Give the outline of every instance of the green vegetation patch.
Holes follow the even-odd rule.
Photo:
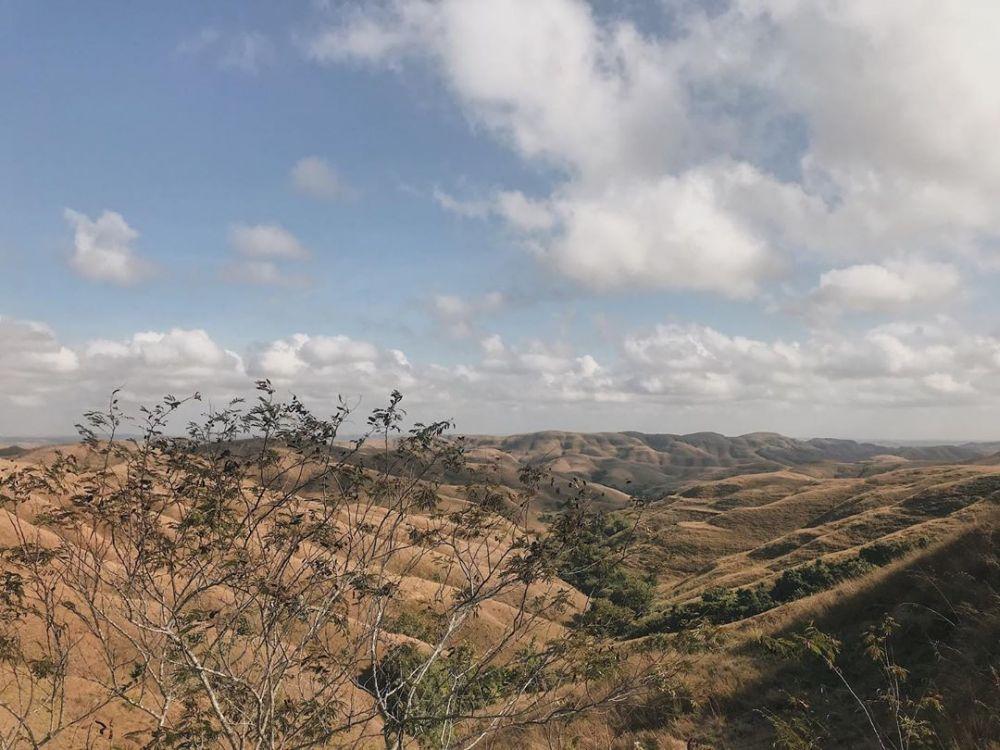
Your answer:
[[[634,628],[636,622],[648,613],[654,599],[655,580],[630,570],[626,564],[627,552],[633,537],[633,527],[620,517],[595,514],[580,528],[575,531],[578,537],[570,552],[562,559],[558,573],[561,578],[591,598],[586,611],[576,616],[574,625],[608,636],[627,637]]]
[[[485,665],[477,661],[471,647],[456,646],[444,657],[431,662],[419,648],[409,643],[393,647],[363,679],[364,688],[381,697],[385,705],[385,732],[387,739],[396,736],[401,729],[406,735],[418,738],[421,746],[430,748],[447,746],[451,738],[450,731],[455,722],[471,717],[477,710],[520,694],[531,693],[546,686],[542,657],[525,649],[502,666]]]
[[[877,542],[863,547],[856,556],[833,562],[819,560],[784,571],[769,587],[763,584],[753,587],[731,589],[723,587],[714,587],[706,590],[700,600],[672,606],[668,609],[649,616],[633,628],[632,636],[681,631],[705,621],[718,625],[738,621],[828,589],[843,581],[864,575],[902,556],[913,549],[925,547],[928,541],[922,537],[912,541]]]

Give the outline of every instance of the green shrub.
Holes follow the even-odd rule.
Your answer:
[[[575,616],[574,625],[586,628],[591,631],[605,636],[618,637],[628,637],[633,632],[636,618],[634,611],[604,598],[595,598],[590,603],[587,610]]]
[[[922,536],[913,541],[901,540],[886,542],[877,542],[862,548],[859,552],[859,557],[873,565],[880,566],[885,565],[902,556],[914,548],[925,548],[929,542]]]
[[[564,558],[559,569],[559,576],[591,598],[589,609],[573,619],[577,627],[589,628],[604,635],[626,637],[632,633],[636,621],[647,614],[655,596],[654,581],[629,570],[624,563],[625,553],[631,538],[631,526],[621,517],[595,514],[574,531],[577,541],[571,553]]]
[[[630,634],[635,636],[661,632],[678,632],[705,621],[718,625],[738,621],[761,613],[780,605],[829,589],[843,581],[864,575],[900,557],[916,547],[926,547],[926,539],[921,538],[915,541],[876,542],[861,549],[856,557],[832,562],[819,560],[783,571],[769,588],[764,585],[735,589],[716,587],[708,588],[699,600],[678,605],[672,605],[667,609],[650,615],[633,626]]]
[[[386,624],[386,629],[391,632],[404,635],[424,641],[430,641],[434,639],[439,628],[439,619],[432,612],[407,610],[402,611],[395,617],[388,620]]]
[[[876,566],[860,557],[829,563],[823,560],[818,560],[806,565],[784,571],[772,587],[770,594],[775,603],[784,603],[808,596],[832,587],[842,581],[871,572]]]
[[[531,693],[546,686],[540,657],[524,650],[502,666],[476,666],[475,656],[470,647],[458,646],[447,655],[433,662],[421,673],[427,662],[426,655],[411,643],[393,647],[364,678],[363,683],[367,690],[386,696],[384,731],[387,737],[395,737],[401,728],[405,734],[418,738],[421,747],[438,747],[444,725],[454,720],[448,716],[457,717],[506,699],[519,692]]]

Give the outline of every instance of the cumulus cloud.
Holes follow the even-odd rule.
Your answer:
[[[301,396],[319,408],[331,408],[340,396],[353,403],[359,402],[366,410],[382,404],[391,390],[400,389],[416,399],[434,399],[432,383],[420,381],[404,352],[397,349],[383,349],[372,343],[342,335],[313,335],[301,333],[254,347],[248,355],[247,370],[252,376],[269,378],[277,385]]]
[[[618,390],[612,372],[602,367],[592,355],[578,353],[568,346],[535,340],[520,346],[509,346],[497,335],[486,337],[480,342],[483,358],[479,363],[462,368],[458,375],[502,402],[510,403],[518,400],[518,395],[527,402],[562,401],[616,401],[625,398]]]
[[[727,335],[706,326],[671,324],[658,326],[650,333],[627,336],[622,350],[627,363],[626,388],[632,392],[688,402],[736,401],[751,398],[793,399],[802,397],[802,389],[809,372],[806,355],[798,343],[765,342],[744,337]]]
[[[46,395],[54,389],[72,382],[73,375],[79,369],[80,361],[77,353],[59,343],[53,331],[44,324],[32,321],[22,321],[0,315],[0,397],[16,405],[24,407],[39,407],[44,404]]]
[[[155,400],[167,393],[184,396],[199,390],[218,396],[226,396],[246,386],[246,377],[241,356],[218,345],[205,330],[173,328],[167,331],[139,331],[126,340],[96,339],[83,346],[81,353],[81,379],[89,383],[88,394],[94,390],[109,392],[111,387],[122,387],[124,396],[139,401]]]
[[[230,247],[236,257],[223,266],[222,275],[227,280],[242,283],[276,286],[301,286],[308,283],[308,277],[287,271],[287,264],[307,259],[311,255],[294,234],[275,223],[253,225],[240,223],[230,226],[228,238]]]
[[[685,117],[681,86],[666,50],[625,23],[603,29],[585,4],[568,0],[429,3],[401,0],[365,14],[356,14],[314,38],[308,53],[319,62],[339,62],[349,58],[379,65],[405,54],[427,55],[441,71],[451,89],[474,117],[527,159],[537,159],[568,171],[572,178],[545,201],[530,201],[517,191],[502,191],[490,202],[467,202],[438,194],[441,205],[465,216],[500,215],[530,238],[543,259],[562,272],[592,287],[609,288],[641,283],[653,287],[710,289],[734,296],[751,295],[776,266],[774,254],[756,227],[724,207],[725,174],[671,172]]]
[[[352,196],[354,191],[327,161],[318,156],[307,156],[296,162],[291,171],[292,186],[299,192],[321,200],[338,200]]]
[[[0,420],[6,432],[68,434],[85,410],[101,407],[115,388],[125,403],[153,403],[169,393],[181,397],[200,392],[206,401],[218,405],[251,392],[255,378],[270,378],[278,386],[309,398],[319,410],[336,406],[338,395],[364,399],[365,409],[381,403],[392,388],[408,388],[415,383],[404,353],[340,335],[297,335],[249,347],[243,355],[224,346],[202,329],[173,328],[162,331],[141,331],[123,339],[98,338],[71,347],[60,342],[55,332],[44,324],[0,317]]]
[[[683,114],[674,100],[677,85],[659,68],[659,49],[642,38],[630,25],[600,28],[586,3],[569,0],[498,0],[448,0],[436,4],[422,0],[398,0],[389,3],[368,5],[314,36],[307,46],[307,54],[317,62],[332,63],[355,60],[370,64],[386,64],[408,55],[429,57],[470,112],[524,155],[591,172],[618,171],[625,162],[637,167],[648,160],[643,150],[655,133],[642,131],[641,108],[659,125],[669,126],[671,113]],[[656,139],[669,138],[670,128],[665,128]]]
[[[783,80],[782,94],[790,104],[805,114],[814,130],[811,149],[814,159],[826,167],[858,178],[875,168],[882,174],[916,181],[939,180],[980,187],[995,186],[1000,175],[1000,156],[968,146],[987,143],[1000,110],[1000,96],[989,74],[1000,62],[1000,51],[990,42],[1000,22],[1000,7],[988,0],[920,0],[912,5],[881,4],[877,6],[858,0],[836,3],[766,0],[739,4],[729,23],[767,22],[774,46],[769,57],[777,67],[771,72]],[[821,92],[815,83],[827,84]]]
[[[133,244],[140,234],[127,223],[122,215],[113,211],[105,211],[95,219],[71,209],[66,209],[63,216],[73,229],[73,250],[70,260],[71,267],[79,274],[87,279],[121,285],[131,285],[149,277],[154,271],[153,265],[134,252]]]
[[[960,285],[960,274],[952,264],[915,261],[891,261],[884,264],[861,264],[828,271],[822,274],[819,285],[811,295],[812,301],[824,310],[842,310],[870,312],[893,312],[918,305],[931,305],[949,297],[957,291]]]
[[[438,190],[434,197],[444,209],[467,218],[499,217],[521,234],[549,266],[587,287],[603,291],[624,288],[692,289],[716,292],[732,298],[749,298],[758,294],[762,282],[780,275],[790,260],[766,237],[779,234],[769,227],[778,209],[789,219],[808,215],[810,200],[747,165],[724,160],[686,171],[680,178],[667,175],[657,180],[630,180],[594,185],[569,184],[546,200],[532,199],[517,191],[501,191],[488,200],[463,200]]]
[[[736,299],[755,296],[762,281],[777,274],[782,265],[781,255],[769,246],[750,215],[733,210],[745,192],[755,189],[768,190],[765,179],[751,170],[737,175],[724,170],[693,170],[678,178],[666,176],[659,180],[611,184],[597,191],[577,190],[565,193],[555,200],[561,228],[545,242],[544,256],[549,263],[567,276],[596,289],[644,287],[714,291]]]
[[[859,335],[835,333],[818,334],[801,341],[767,341],[728,335],[706,326],[673,324],[656,327],[652,332],[628,337],[623,345],[629,390],[683,401],[714,402],[761,400],[774,404],[791,403],[850,406],[939,405],[976,399],[994,401],[1000,394],[1000,338],[967,333],[949,320],[920,324],[891,324],[875,327]]]
[[[653,35],[621,15],[599,16],[582,0],[389,0],[344,11],[307,41],[306,54],[317,63],[398,67],[406,59],[421,59],[433,68],[472,120],[528,162],[553,168],[560,177],[549,195],[528,205],[510,188],[485,201],[437,196],[442,206],[472,218],[503,216],[542,261],[591,287],[695,289],[748,298],[804,254],[817,264],[885,266],[885,259],[913,252],[981,261],[995,256],[1000,219],[992,205],[1000,179],[1000,158],[988,148],[1000,111],[1000,92],[989,74],[1000,62],[991,34],[1000,24],[1000,6],[988,0],[921,0],[915,5],[873,4],[864,0],[824,3],[801,0],[745,0],[710,13],[697,3],[677,4],[669,35]]]
[[[827,433],[827,426],[807,422],[810,410],[823,409],[861,421],[876,410],[894,409],[894,421],[924,410],[978,410],[978,414],[1000,412],[1000,337],[973,333],[949,319],[881,325],[851,334],[828,331],[794,339],[762,339],[736,335],[698,324],[666,323],[623,336],[616,352],[593,353],[560,341],[529,340],[510,343],[497,334],[480,336],[478,353],[456,363],[412,362],[402,351],[341,334],[297,334],[249,346],[242,354],[226,346],[204,330],[175,328],[162,331],[143,331],[121,339],[96,339],[70,347],[44,324],[0,317],[0,416],[7,432],[50,431],[64,435],[82,411],[103,404],[112,389],[121,387],[124,400],[149,403],[167,393],[180,396],[197,391],[214,404],[249,392],[255,378],[268,378],[284,391],[297,393],[320,412],[337,406],[339,395],[359,403],[363,411],[381,404],[391,389],[403,390],[417,418],[464,415],[463,431],[492,428],[516,412],[545,420],[533,427],[553,427],[552,418],[571,428],[602,408],[601,428],[610,414],[617,415],[618,427],[670,431],[678,410],[754,415],[752,428],[775,427],[778,414],[804,414],[800,429]],[[929,434],[931,427],[917,425],[916,436]],[[705,424],[696,415],[692,427],[703,430]]]

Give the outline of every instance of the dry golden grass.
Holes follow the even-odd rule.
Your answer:
[[[769,735],[759,716],[752,715],[753,701],[775,706],[785,685],[783,667],[763,661],[751,646],[761,637],[781,634],[814,621],[848,634],[873,612],[893,610],[907,594],[927,598],[927,591],[907,582],[922,565],[945,575],[942,558],[957,551],[968,529],[991,515],[1000,495],[1000,465],[982,463],[940,466],[912,465],[895,456],[876,456],[864,470],[843,478],[829,463],[690,482],[652,504],[643,522],[640,565],[658,576],[662,602],[689,601],[711,586],[733,587],[767,583],[787,569],[818,558],[840,559],[875,541],[927,538],[935,544],[873,573],[724,628],[727,640],[724,649],[705,655],[680,682],[680,696],[653,696],[647,704],[624,707],[555,727],[525,729],[496,738],[484,746],[533,748],[685,748],[689,738],[719,747],[767,747]],[[573,444],[578,452],[565,454],[566,435],[548,433],[511,451],[483,444],[472,452],[473,462],[488,466],[513,487],[519,456],[559,453],[549,468],[561,473],[617,475],[606,454],[587,456],[591,444]],[[455,588],[448,556],[414,549],[402,552],[389,568],[400,577],[403,604],[389,614],[443,611]],[[129,735],[143,728],[142,720],[119,708],[109,708],[98,718],[104,729],[91,721],[61,738],[53,747],[140,747]],[[59,505],[60,499],[36,497],[18,508],[18,517],[0,510],[0,547],[17,544],[16,522],[46,548],[61,541],[53,531],[33,525],[37,515]],[[462,640],[485,649],[502,634],[518,611],[515,601],[490,601],[463,627]],[[642,445],[622,445],[607,437],[598,447],[630,465],[630,476],[664,466],[664,455]],[[53,459],[56,448],[47,446],[14,458],[0,458],[0,473]],[[340,525],[377,524],[379,507],[345,506],[335,521]],[[83,707],[100,691],[81,670],[71,675],[72,701]],[[536,623],[533,633],[541,642],[566,628],[566,619]],[[429,528],[441,521],[415,512],[396,533]],[[455,486],[441,487],[443,505],[455,511],[464,505]],[[625,508],[629,496],[606,486],[607,507]],[[0,698],[17,701],[18,685],[11,679],[0,681]],[[587,606],[585,596],[567,586],[571,605],[568,615]],[[362,704],[371,698],[359,688],[343,696],[347,702]],[[693,473],[702,457],[693,448],[684,471]],[[419,640],[403,632],[393,642]],[[87,634],[81,634],[85,655]]]

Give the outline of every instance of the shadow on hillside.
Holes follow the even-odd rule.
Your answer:
[[[865,717],[842,683],[816,656],[785,659],[767,650],[753,632],[786,638],[812,624],[843,644],[837,663],[857,693],[869,701],[886,687],[878,667],[864,651],[864,633],[890,615],[900,626],[891,639],[893,660],[908,670],[903,690],[914,700],[935,693],[941,696],[942,712],[929,717],[940,741],[935,748],[996,748],[1000,742],[1000,513],[985,523],[863,579],[847,581],[839,587],[771,611],[742,624],[731,651],[720,654],[700,679],[700,708],[693,714],[667,705],[632,712],[623,720],[625,731],[677,730],[701,747],[753,750],[775,747],[775,734],[765,715],[776,715],[786,720],[805,719],[821,736],[819,743],[800,747],[847,748],[879,748]],[[874,700],[869,706],[878,721],[888,722],[888,716]]]
[[[891,568],[817,596],[794,610],[792,617],[773,634],[779,637],[802,631],[810,623],[841,641],[843,649],[837,662],[856,691],[868,700],[886,687],[877,668],[864,651],[863,635],[889,615],[901,625],[891,640],[894,661],[909,671],[904,688],[913,699],[934,693],[940,694],[944,710],[931,720],[944,747],[985,748],[1000,740],[1000,521],[995,515],[991,521]],[[805,703],[811,715],[827,728],[828,747],[878,747],[863,715],[842,684],[818,659],[805,658],[798,662],[781,661],[757,643],[749,640],[736,651],[758,666],[759,672],[738,690],[718,699],[718,710],[727,717],[738,717],[724,747],[755,747],[747,741],[768,731],[761,710],[785,716],[790,710],[790,696]],[[770,740],[759,746],[770,747]]]

